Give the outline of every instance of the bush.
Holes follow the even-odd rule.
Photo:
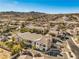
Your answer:
[[[21,28],[20,32],[24,33],[25,32],[29,32],[29,29],[23,28]]]
[[[34,44],[32,47],[33,50],[37,48],[36,47]]]
[[[16,44],[18,45],[14,45],[11,50],[12,50],[12,55],[13,55],[20,52],[22,49],[20,45],[21,44]]]

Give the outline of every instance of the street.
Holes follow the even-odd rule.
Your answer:
[[[79,49],[74,43],[71,39],[69,40],[68,41],[69,45],[72,51],[75,55],[77,59],[79,59]]]

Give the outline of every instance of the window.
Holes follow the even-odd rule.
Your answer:
[[[41,47],[41,44],[40,45]]]
[[[38,43],[37,44],[38,46]]]
[[[43,47],[46,47],[44,44]]]
[[[45,48],[43,48],[43,51],[45,51]]]
[[[36,42],[33,43],[36,45]]]

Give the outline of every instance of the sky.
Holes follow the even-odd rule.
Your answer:
[[[28,12],[33,11],[37,12],[50,13],[54,14],[55,13],[79,13],[79,0],[0,0],[0,12],[5,11],[10,11],[23,12]]]

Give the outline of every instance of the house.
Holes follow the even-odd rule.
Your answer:
[[[0,36],[0,41],[4,41],[8,40],[8,37],[4,36]]]
[[[79,27],[75,27],[74,30],[76,35],[79,35]]]
[[[34,33],[26,32],[24,33],[18,33],[16,37],[25,41],[26,42],[28,42],[26,44],[30,45],[34,45],[36,41],[40,40],[42,37],[42,36],[43,35]]]
[[[30,51],[33,57],[33,59],[44,59],[44,55],[40,52],[35,50],[30,49],[27,51]]]
[[[68,29],[65,31],[70,34],[71,35],[77,34],[75,32],[75,31],[76,30]]]
[[[72,31],[72,29],[67,29],[66,32],[70,33],[72,35],[79,35],[79,27],[75,27]]]
[[[26,44],[34,46],[36,46],[36,49],[42,50],[46,51],[47,50],[51,47],[52,43],[52,36],[47,34],[48,35],[42,36],[44,35],[34,33],[26,32],[25,33],[21,33],[17,34],[19,38],[23,39],[24,41],[25,39]]]
[[[25,51],[22,53],[21,53],[19,57],[16,58],[18,59],[44,59],[44,58],[43,54],[35,50],[34,50],[28,49],[30,50]]]
[[[36,41],[36,48],[43,51],[46,51],[51,47],[52,43],[52,35],[51,37],[48,33],[47,35],[43,36],[40,40]]]

